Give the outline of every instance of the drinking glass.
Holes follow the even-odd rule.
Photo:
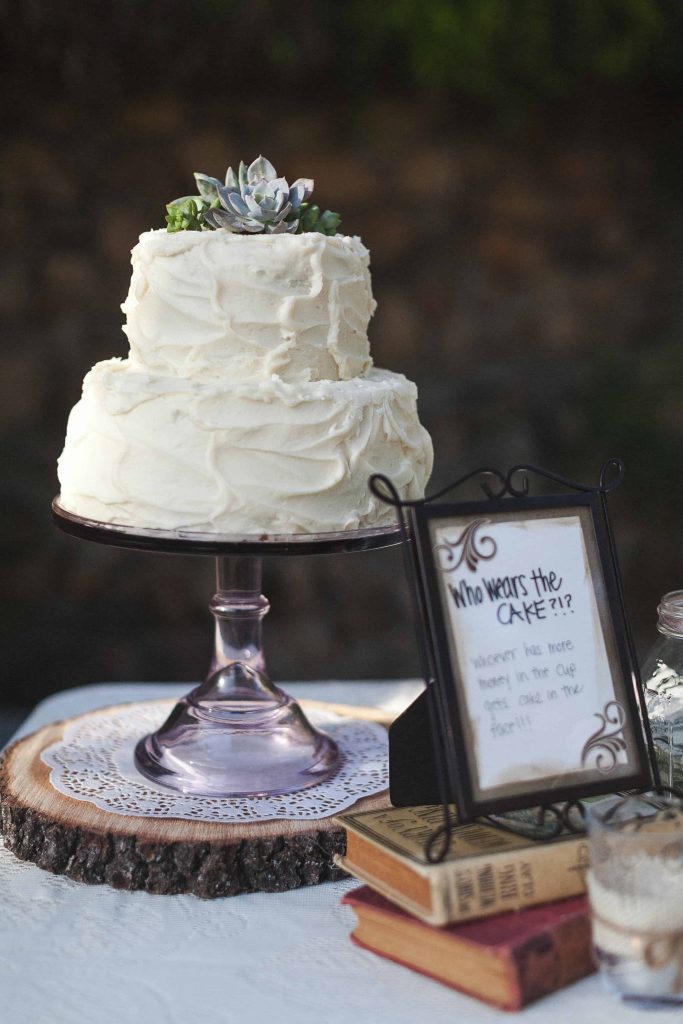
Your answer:
[[[652,1007],[683,1002],[683,804],[676,798],[652,792],[637,796],[607,798],[591,805],[588,812],[590,866],[588,888],[592,914],[594,955],[599,969],[608,988],[622,998]]]

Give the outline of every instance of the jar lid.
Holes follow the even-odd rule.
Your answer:
[[[683,590],[678,590],[667,593],[663,596],[658,607],[659,625],[660,630],[669,634],[679,636],[683,636]]]

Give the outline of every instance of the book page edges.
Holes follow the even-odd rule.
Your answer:
[[[441,926],[451,923],[442,913],[434,912],[410,899],[402,892],[394,888],[383,880],[367,872],[362,868],[352,862],[346,857],[335,855],[333,859],[335,864],[369,886],[381,895],[425,923]]]
[[[417,922],[410,929],[402,925],[400,932],[390,919],[380,912],[358,908],[358,925],[350,937],[354,942],[366,949],[476,998],[503,1009],[515,1010],[521,1008],[521,989],[515,964],[508,955],[501,956],[484,947],[478,948],[469,943],[456,940],[449,936],[440,941],[437,933],[435,942],[426,942]]]
[[[404,858],[397,851],[366,835],[347,829],[346,859],[351,863],[362,865],[365,873],[382,880],[396,890],[402,893],[405,898],[423,907],[426,912],[431,911],[433,904],[434,871],[438,870],[438,866],[417,866],[411,858]]]

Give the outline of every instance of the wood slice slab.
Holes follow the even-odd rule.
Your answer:
[[[64,731],[75,718],[44,727],[9,746],[0,763],[0,826],[6,847],[20,858],[77,881],[160,894],[192,893],[205,899],[258,891],[277,892],[345,877],[345,873],[333,863],[333,855],[345,852],[345,833],[330,818],[248,823],[223,823],[128,816],[104,811],[89,802],[72,799],[55,790],[49,782],[50,769],[41,759],[41,751],[63,738]],[[388,792],[359,800],[352,810],[388,808]],[[88,714],[107,714],[114,709],[108,708]]]

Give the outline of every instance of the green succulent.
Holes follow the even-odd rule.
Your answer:
[[[205,228],[204,214],[210,209],[210,204],[206,202],[199,196],[185,196],[168,203],[166,219],[168,232],[174,232],[185,230],[201,230]]]
[[[340,215],[329,210],[321,212],[318,206],[309,202],[314,186],[313,179],[299,178],[290,186],[284,178],[278,176],[272,164],[260,155],[248,167],[241,161],[237,174],[230,166],[226,174],[225,184],[213,177],[198,172],[194,175],[200,195],[181,197],[167,205],[167,231],[174,232],[185,230],[211,230],[224,228],[234,233],[300,233],[314,231],[327,235],[336,235],[341,221]]]

